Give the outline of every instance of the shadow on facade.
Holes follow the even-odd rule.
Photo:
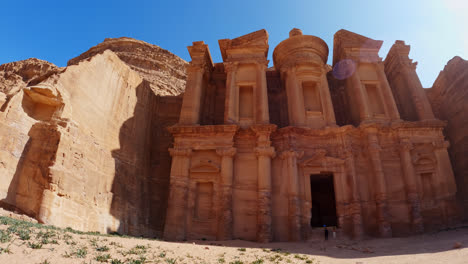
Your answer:
[[[137,102],[134,110],[133,117],[125,121],[121,127],[119,136],[120,148],[112,151],[112,156],[115,161],[115,174],[111,191],[113,195],[110,214],[119,221],[117,230],[108,229],[108,233],[114,232],[136,236],[153,237],[161,237],[164,225],[168,197],[171,160],[168,150],[172,143],[172,137],[165,128],[177,122],[180,110],[181,98],[172,96],[163,97],[155,95],[147,81],[143,81],[136,89]]]

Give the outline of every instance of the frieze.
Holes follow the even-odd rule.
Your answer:
[[[190,148],[168,148],[169,152],[172,157],[179,156],[183,156],[190,157],[192,154],[192,149]]]
[[[236,148],[232,147],[226,147],[222,148],[218,148],[216,149],[216,153],[221,156],[233,157],[236,154],[237,150]]]

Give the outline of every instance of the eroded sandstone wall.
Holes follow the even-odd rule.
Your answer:
[[[467,160],[468,152],[468,61],[458,57],[454,57],[447,64],[434,83],[432,88],[426,90],[429,99],[435,114],[437,118],[449,121],[445,133],[451,144],[449,152],[454,171],[458,189],[458,197],[464,208],[464,213],[465,219],[468,219],[468,164]]]
[[[67,68],[61,69],[55,67],[41,75],[29,72],[33,79],[24,78],[14,97],[4,96],[0,122],[0,167],[2,206],[16,209],[35,217],[42,222],[63,227],[70,227],[85,231],[116,232],[134,235],[159,236],[163,228],[166,210],[171,159],[168,152],[173,140],[166,127],[178,122],[182,98],[178,95],[183,89],[185,81],[185,61],[158,47],[128,38],[123,43],[113,41],[111,47],[103,48],[99,45],[99,51],[83,55]],[[2,92],[13,90],[11,83],[2,82]],[[118,56],[107,48],[121,51]],[[165,70],[157,66],[167,64]],[[144,52],[154,52],[145,57]],[[160,75],[152,73],[160,71]]]
[[[36,59],[30,59],[22,61],[14,62],[0,65],[0,180],[0,205],[7,207],[11,207],[15,205],[16,195],[15,197],[16,188],[18,183],[15,179],[14,175],[21,169],[20,165],[24,159],[23,153],[29,140],[28,134],[34,124],[38,121],[35,116],[31,116],[32,105],[29,97],[23,93],[22,89],[26,88],[29,83],[37,82],[51,75],[60,71],[61,69],[48,62]]]

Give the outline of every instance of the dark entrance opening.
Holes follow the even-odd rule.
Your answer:
[[[312,202],[311,215],[312,213],[311,221],[310,223],[312,227],[323,227],[324,225],[329,226],[337,226],[336,206],[335,199],[335,194],[333,180],[333,174],[314,174],[310,176],[310,183]]]

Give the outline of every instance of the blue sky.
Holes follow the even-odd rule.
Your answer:
[[[128,36],[157,45],[170,51],[186,60],[190,60],[186,47],[194,41],[203,40],[208,44],[214,61],[219,63],[221,59],[217,39],[234,38],[264,28],[269,32],[270,58],[274,48],[278,43],[287,38],[290,30],[294,27],[301,28],[305,34],[315,35],[326,41],[330,48],[329,63],[331,63],[333,36],[335,32],[343,28],[376,39],[385,41],[379,55],[384,58],[395,40],[402,40],[411,45],[410,57],[419,63],[417,70],[424,87],[430,87],[437,76],[449,59],[457,55],[468,60],[468,0],[431,0],[353,1],[349,0],[337,1],[297,0],[282,1],[244,0],[227,1],[223,0],[211,1],[155,1],[122,1],[118,0],[106,1],[92,0],[68,1],[4,0],[0,7],[1,34],[0,41],[0,64],[34,57],[49,61],[59,66],[65,66],[67,61],[101,42],[108,37]]]

